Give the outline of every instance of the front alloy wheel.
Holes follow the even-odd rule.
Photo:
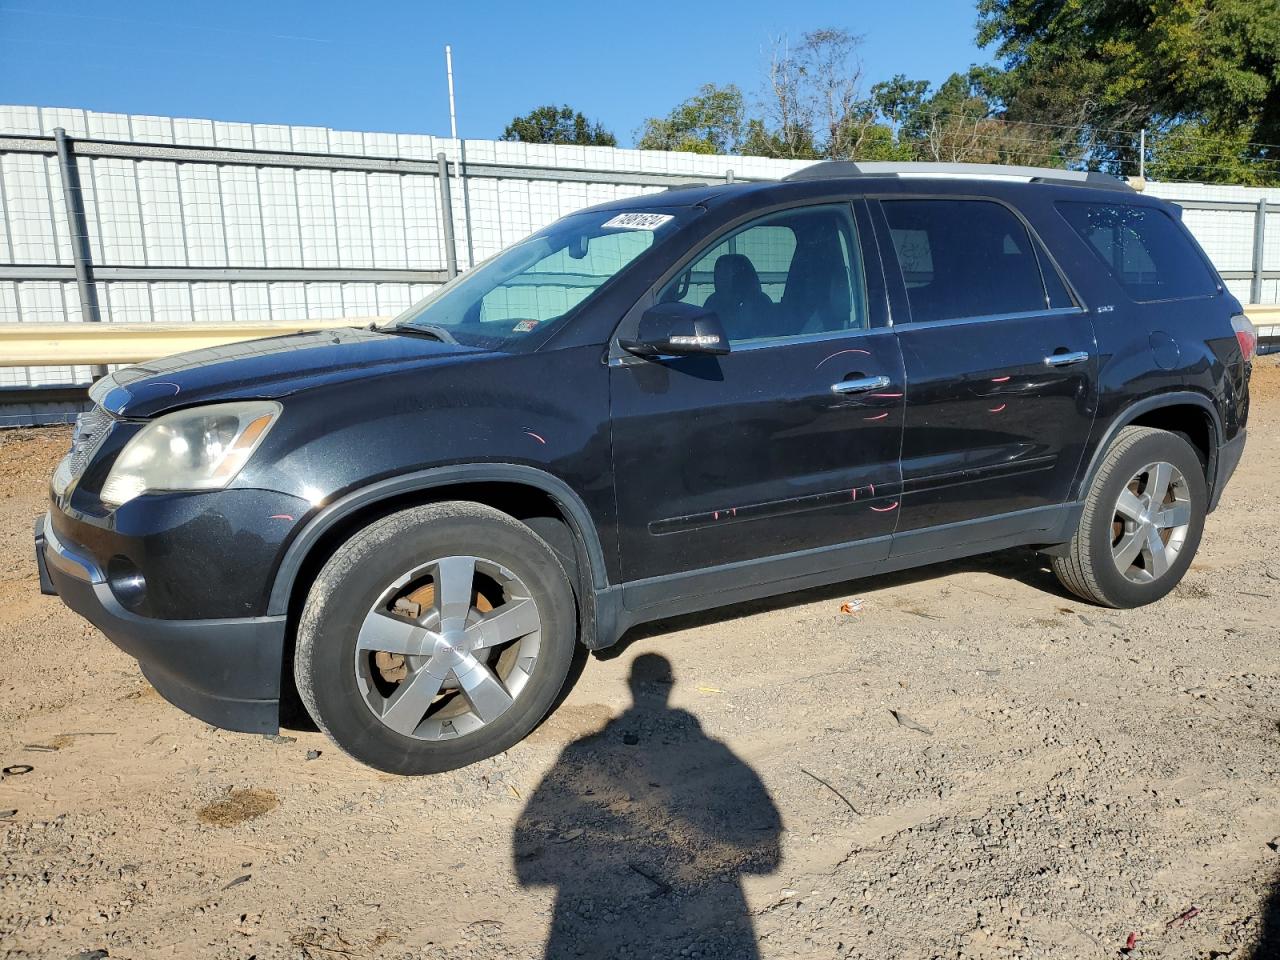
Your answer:
[[[493,561],[472,556],[453,556],[427,562],[394,580],[366,615],[357,639],[354,663],[357,684],[372,714],[396,733],[422,740],[441,740],[470,734],[503,715],[524,692],[536,668],[541,642],[541,621],[531,591],[512,571]]]
[[[312,718],[343,750],[364,763],[392,773],[423,774],[456,768],[499,753],[526,736],[550,709],[570,673],[576,646],[576,607],[567,575],[552,548],[528,527],[508,515],[479,504],[453,501],[411,508],[372,523],[338,548],[314,581],[299,620],[294,670],[298,691]]]

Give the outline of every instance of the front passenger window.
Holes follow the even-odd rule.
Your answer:
[[[846,204],[795,209],[757,220],[721,239],[666,285],[658,295],[659,302],[679,301],[708,307],[717,314],[731,343],[739,344],[862,329],[869,327],[864,278],[854,221]]]

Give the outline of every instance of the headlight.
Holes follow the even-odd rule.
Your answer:
[[[160,417],[150,423],[128,442],[115,461],[101,491],[101,500],[115,508],[149,491],[160,490],[198,490],[224,488],[238,474],[280,414],[281,405],[270,400],[212,405],[180,411]]]

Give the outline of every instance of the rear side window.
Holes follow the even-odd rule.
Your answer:
[[[1024,224],[1002,204],[979,200],[894,199],[881,201],[909,298],[913,322],[921,322],[1042,311],[1052,304],[1042,277],[1040,256]],[[1055,273],[1053,306],[1071,306],[1070,299]]]
[[[1165,211],[1153,207],[1125,204],[1064,201],[1056,203],[1059,212],[1106,266],[1131,299],[1141,302],[1213,296],[1217,291],[1216,280],[1191,241]]]

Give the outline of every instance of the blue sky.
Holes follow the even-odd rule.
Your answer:
[[[990,59],[973,45],[975,17],[973,0],[895,0],[891,2],[792,2],[737,0],[732,3],[614,2],[470,2],[243,0],[135,0],[113,3],[67,0],[0,0],[0,103],[79,107],[95,110],[448,135],[443,45],[453,44],[460,135],[475,138],[496,138],[512,117],[542,103],[568,103],[612,129],[626,146],[646,116],[665,113],[705,82],[737,82],[751,98],[758,96],[770,38],[826,26],[844,27],[865,37],[862,53],[868,83],[900,73],[938,83],[951,72]]]

